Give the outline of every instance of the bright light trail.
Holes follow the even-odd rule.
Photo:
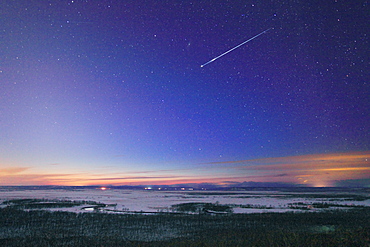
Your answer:
[[[238,45],[232,48],[218,56],[207,62],[201,65],[200,67],[203,67],[212,62],[225,55],[241,46],[256,38],[264,33],[265,33],[271,29],[273,28],[270,28],[266,30],[245,41]]]

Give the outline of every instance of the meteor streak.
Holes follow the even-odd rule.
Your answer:
[[[271,29],[273,28],[269,28],[262,32],[249,39],[234,47],[225,52],[209,61],[201,65],[200,67],[203,67],[212,62],[213,62],[219,58],[223,56],[236,49],[252,40],[265,33]]]

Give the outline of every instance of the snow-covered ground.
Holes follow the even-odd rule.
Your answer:
[[[327,203],[339,205],[355,205],[370,206],[370,196],[369,191],[339,192],[341,191],[320,191],[290,192],[276,190],[256,191],[175,191],[141,190],[109,189],[104,190],[98,189],[84,189],[71,190],[67,189],[41,189],[35,190],[23,189],[13,190],[0,189],[0,207],[6,207],[2,203],[7,200],[20,199],[36,199],[59,200],[82,201],[94,201],[111,205],[103,209],[120,211],[141,212],[171,212],[171,206],[176,204],[187,203],[215,203],[233,206],[233,213],[250,213],[273,212],[302,211],[306,207],[310,210],[323,210],[316,208],[311,208],[311,205],[317,203]],[[59,210],[75,212],[86,212],[83,205],[70,208],[53,208],[47,210]],[[356,200],[354,195],[358,195],[368,198],[365,200]],[[295,209],[290,207],[292,203],[300,207]],[[348,209],[348,207],[339,207],[339,209]]]

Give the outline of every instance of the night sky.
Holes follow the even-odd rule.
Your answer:
[[[138,185],[199,183],[234,184],[245,182],[270,182],[311,186],[370,186],[370,17],[370,6],[366,0],[348,1],[335,0],[325,1],[246,1],[210,0],[190,1],[170,0],[158,1],[141,0],[81,1],[2,0],[0,7],[0,185]],[[203,67],[201,65],[267,29],[269,30],[247,43]]]

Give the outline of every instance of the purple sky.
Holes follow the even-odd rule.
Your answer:
[[[0,84],[0,185],[24,185],[57,184],[76,185],[99,184],[170,184],[186,182],[280,182],[318,186],[333,186],[351,184],[370,187],[369,162],[370,139],[369,8],[366,0],[347,3],[340,1],[319,2],[315,1],[181,1],[177,0],[159,1],[130,0],[126,1],[76,1],[6,0],[1,2]],[[203,67],[201,65],[269,28],[267,32]],[[250,160],[259,160],[250,170]],[[274,161],[284,159],[285,167]],[[303,156],[304,164],[296,160]]]

